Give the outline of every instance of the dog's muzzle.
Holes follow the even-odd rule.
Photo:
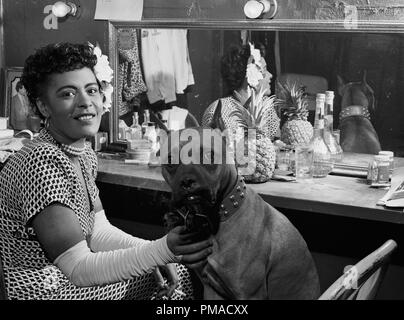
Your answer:
[[[171,212],[167,213],[164,218],[166,228],[169,230],[178,225],[184,225],[188,232],[194,232],[206,237],[212,234],[215,234],[217,230],[217,226],[219,222],[218,210],[215,203],[209,201],[204,197],[197,195],[188,195],[184,200],[179,203],[173,205]]]

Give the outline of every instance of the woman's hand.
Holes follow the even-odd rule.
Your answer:
[[[175,290],[178,285],[179,281],[175,264],[170,264],[158,267],[153,272],[155,277],[158,288],[157,297],[158,299],[165,297],[169,298],[174,294]]]
[[[188,267],[194,269],[198,269],[204,266],[206,262],[206,258],[212,253],[212,246],[213,244],[212,239],[208,239],[197,242],[195,240],[199,234],[197,233],[191,233],[187,231],[185,226],[177,226],[171,230],[167,235],[167,244],[170,250],[177,256],[181,257],[179,262],[186,265]]]

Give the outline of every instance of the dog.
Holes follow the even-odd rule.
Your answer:
[[[319,295],[319,281],[315,264],[304,240],[298,231],[284,215],[265,201],[252,189],[244,181],[238,174],[236,165],[227,159],[226,141],[220,129],[197,127],[192,129],[202,138],[198,140],[179,141],[171,132],[161,148],[166,155],[161,155],[162,174],[172,191],[172,207],[170,212],[165,215],[165,223],[168,230],[178,225],[185,225],[190,232],[198,231],[204,238],[213,237],[213,252],[208,258],[205,266],[196,271],[203,286],[203,298],[207,300],[238,299],[260,300],[271,299],[316,299]],[[190,143],[198,155],[189,164],[178,158],[178,154]],[[215,155],[221,153],[222,163],[213,162]],[[212,138],[204,138],[207,131]],[[222,144],[212,143],[221,139]],[[175,164],[174,155],[179,161]],[[210,164],[205,162],[210,159]]]
[[[339,126],[340,132],[340,142],[342,149],[346,152],[378,154],[381,149],[381,147],[378,135],[371,121],[371,115],[375,113],[375,99],[373,90],[368,84],[366,78],[366,72],[364,72],[362,81],[357,82],[351,82],[347,83],[338,75],[338,92],[341,98],[341,111],[339,116],[340,120]]]

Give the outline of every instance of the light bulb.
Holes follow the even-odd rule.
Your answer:
[[[260,17],[265,14],[265,18],[270,19],[271,19],[276,15],[278,7],[277,0],[250,0],[245,4],[244,9],[245,16],[251,19],[255,19]]]
[[[52,12],[56,17],[61,18],[62,18],[70,14],[73,16],[75,16],[77,9],[76,5],[70,2],[58,1],[52,7]]]
[[[253,19],[260,17],[264,10],[264,4],[258,1],[252,0],[246,3],[244,7],[244,12],[247,17]]]

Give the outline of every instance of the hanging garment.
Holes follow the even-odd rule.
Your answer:
[[[170,109],[161,111],[161,115],[163,120],[167,120],[167,125],[169,130],[180,130],[185,128],[186,126],[186,119],[188,115],[188,110],[174,106]]]
[[[183,94],[185,89],[190,85],[194,84],[194,80],[191,63],[189,57],[187,38],[187,30],[177,29],[148,29],[142,31],[141,40],[143,69],[146,84],[148,89],[147,94],[150,103],[154,103],[162,99],[166,103],[176,101],[176,93]]]
[[[131,111],[131,105],[139,105],[140,103],[139,94],[147,91],[147,88],[143,79],[140,64],[138,48],[137,31],[136,29],[123,29],[118,36],[119,66],[118,94],[119,108],[119,116],[123,115]]]

